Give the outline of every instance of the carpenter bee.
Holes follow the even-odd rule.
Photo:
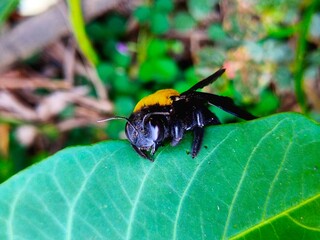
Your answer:
[[[214,105],[240,118],[247,120],[256,119],[253,115],[244,110],[236,106],[231,98],[223,96],[219,96],[214,94],[195,91],[212,83],[225,72],[225,69],[221,69],[198,83],[186,91],[179,94],[175,89],[168,89],[160,90],[150,95],[143,98],[138,102],[129,118],[123,117],[115,117],[110,119],[117,119],[121,118],[127,120],[125,131],[126,135],[132,146],[139,155],[153,162],[152,157],[158,148],[167,140],[171,141],[172,146],[177,145],[187,131],[193,131],[193,140],[191,154],[193,158],[197,155],[201,147],[204,133],[204,127],[210,125],[216,125],[221,123],[216,115],[208,109],[208,105]]]

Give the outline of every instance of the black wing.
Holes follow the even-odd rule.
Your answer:
[[[181,95],[195,91],[198,89],[200,89],[212,83],[220,77],[225,71],[225,69],[220,69],[208,77],[199,82],[192,87],[188,90],[182,93]]]
[[[257,118],[248,112],[240,108],[236,105],[235,104],[231,98],[208,93],[198,92],[194,92],[193,94],[192,92],[192,97],[202,101],[218,107],[225,111],[230,113],[238,117],[243,119],[248,120],[256,119]]]

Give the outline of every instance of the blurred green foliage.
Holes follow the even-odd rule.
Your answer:
[[[5,21],[12,11],[14,11],[17,6],[19,2],[19,0],[1,0],[0,3],[0,28]]]
[[[320,5],[318,0],[302,1],[281,0],[245,1],[235,2],[225,1],[222,6],[218,0],[190,0],[184,1],[162,0],[144,1],[144,2],[130,11],[123,13],[111,12],[87,24],[85,29],[97,57],[96,70],[104,85],[108,90],[110,99],[114,104],[114,115],[129,116],[138,100],[159,89],[172,88],[182,91],[187,89],[222,66],[227,69],[226,74],[211,86],[204,90],[232,97],[236,102],[258,116],[264,116],[281,111],[302,111],[320,121],[320,109],[314,107],[319,99],[311,99],[307,92],[315,90],[319,80],[320,54]],[[90,126],[69,132],[65,145],[89,144],[101,139],[100,125],[96,127]],[[49,152],[33,152],[29,149],[18,148],[13,133],[11,137],[10,159],[25,159],[25,156],[30,156],[28,165]],[[115,138],[124,137],[124,121],[119,120],[106,123],[104,128],[107,138]],[[2,180],[12,174],[15,164],[6,160],[0,161]],[[46,139],[59,141],[59,136],[55,133],[54,128],[44,127],[42,131]],[[217,109],[213,109],[224,122],[235,121],[232,116]],[[72,106],[62,113],[62,118],[67,118],[73,115]],[[78,83],[87,84],[86,80],[77,77]]]
[[[197,1],[191,0],[176,5],[170,0],[164,1],[150,1],[135,8],[132,15],[139,25],[137,40],[126,36],[128,17],[117,14],[110,14],[102,20],[89,24],[88,29],[89,34],[95,45],[107,50],[102,57],[103,61],[98,67],[98,71],[103,81],[110,84],[111,96],[116,104],[116,113],[122,112],[124,116],[129,116],[134,105],[140,98],[160,88],[174,88],[180,91],[187,89],[200,79],[210,74],[217,68],[223,65],[232,70],[211,88],[215,92],[230,96],[239,104],[246,105],[258,116],[265,116],[286,108],[281,101],[280,96],[288,92],[299,92],[304,87],[296,85],[295,81],[301,81],[296,76],[305,72],[314,73],[319,66],[319,31],[316,26],[319,21],[319,5],[314,1],[305,2],[295,1],[255,1],[244,9],[241,3],[228,4],[223,22],[218,16],[219,12],[218,1],[210,0]],[[198,51],[193,53],[186,41],[184,36],[195,35],[197,31],[203,33],[204,43],[200,39]],[[291,45],[293,40],[304,38],[297,44],[307,44],[306,52],[300,53],[296,51],[300,47]],[[305,12],[313,5],[310,21],[304,22]],[[301,35],[300,29],[309,29],[308,34]],[[92,31],[95,27],[102,31]],[[127,109],[127,112],[119,111],[119,109]],[[117,101],[125,97],[126,101]],[[298,58],[301,63],[296,63]],[[296,56],[302,54],[301,58]],[[114,24],[105,24],[109,22]]]

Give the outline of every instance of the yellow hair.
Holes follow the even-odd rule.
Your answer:
[[[179,94],[176,90],[172,89],[162,89],[164,90],[159,90],[154,93],[143,98],[139,101],[135,107],[133,112],[139,111],[140,110],[145,107],[155,105],[157,104],[161,106],[167,106],[172,104],[172,100],[171,97],[178,96],[179,96]]]

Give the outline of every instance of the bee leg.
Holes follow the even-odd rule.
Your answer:
[[[182,123],[179,121],[177,121],[173,126],[171,130],[171,134],[172,138],[171,143],[172,146],[176,146],[180,141],[182,138],[184,134],[184,129]]]
[[[147,152],[140,149],[134,145],[132,145],[132,146],[137,153],[142,157],[147,159],[152,162],[154,162],[154,159],[151,158],[147,153]]]
[[[155,143],[154,143],[151,148],[151,150],[150,154],[153,155],[154,155],[154,154],[157,150],[159,146],[159,144]]]
[[[201,109],[200,109],[194,114],[193,119],[195,125],[193,129],[194,135],[194,139],[192,145],[192,157],[194,158],[198,153],[201,147],[202,142],[204,133],[204,127],[208,125],[213,125],[220,124],[219,120],[214,113],[205,108]]]
[[[199,128],[198,126],[193,129],[194,137],[192,145],[192,158],[196,157],[196,156],[198,153],[200,149],[202,143],[204,132],[204,128],[200,127]]]

